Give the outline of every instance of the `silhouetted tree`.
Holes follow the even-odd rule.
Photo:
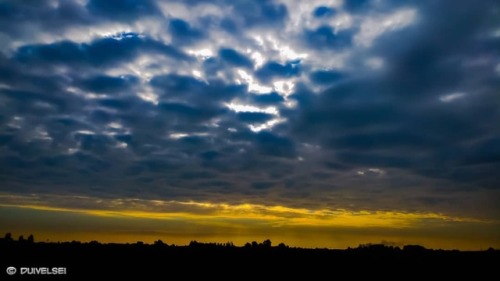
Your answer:
[[[4,237],[4,239],[6,242],[10,242],[13,241],[12,236],[12,234],[10,233],[6,233]]]
[[[159,246],[164,246],[165,244],[162,240],[158,239],[160,240],[156,240],[154,243],[154,245]]]
[[[258,247],[258,243],[255,241],[253,241],[251,245],[253,246],[251,247]]]
[[[264,247],[269,248],[272,246],[272,243],[270,239],[267,239],[263,241],[262,244]]]
[[[12,235],[11,233],[7,233],[4,235],[4,239],[10,239]]]
[[[18,239],[19,242],[25,242],[24,236],[22,235],[20,235]]]
[[[423,252],[427,249],[426,248],[420,245],[405,245],[403,248],[404,251],[419,252]]]
[[[28,243],[34,243],[34,238],[33,234],[30,234],[27,240]]]

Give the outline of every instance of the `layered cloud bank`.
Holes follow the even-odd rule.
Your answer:
[[[19,1],[9,0],[0,2],[0,205],[32,206],[20,198],[37,197],[36,205],[51,208],[120,211],[115,202],[175,202],[159,213],[180,212],[188,201],[214,206],[214,216],[221,212],[223,206],[251,206],[246,212],[249,217],[276,206],[293,211],[300,222],[302,212],[343,212],[357,214],[426,214],[446,221],[464,219],[496,224],[500,216],[500,125],[500,9],[496,1],[397,1],[391,0],[261,1],[167,1],[131,0]],[[127,208],[127,212],[150,212],[139,206]],[[76,205],[61,207],[60,195]],[[187,213],[196,215],[195,207]],[[94,198],[79,201],[73,198]]]

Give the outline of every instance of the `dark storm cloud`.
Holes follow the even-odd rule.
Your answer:
[[[300,61],[291,61],[293,62],[288,62],[284,64],[281,64],[277,62],[269,62],[264,65],[256,71],[256,76],[262,81],[269,81],[275,78],[288,78],[297,76],[301,73]]]
[[[89,16],[84,8],[77,3],[70,1],[64,1],[58,2],[58,5],[52,5],[54,1],[44,0],[37,1],[15,0],[7,0],[0,3],[0,24],[2,27],[0,33],[5,33],[13,37],[23,36],[31,33],[33,29],[39,29],[60,30],[72,26],[90,23]]]
[[[212,118],[227,118],[231,115],[223,104],[235,97],[244,95],[246,91],[246,86],[227,84],[220,80],[210,80],[207,82],[201,81],[193,77],[180,75],[169,75],[155,76],[151,81],[151,84],[155,89],[159,95],[161,101],[158,108],[165,118],[167,118],[166,122],[174,121],[187,127],[178,129],[184,132],[191,132],[197,129],[195,125],[208,122]],[[207,128],[197,128],[205,131]],[[190,124],[189,122],[195,122]]]
[[[219,50],[219,55],[221,59],[227,62],[232,65],[237,66],[248,68],[253,68],[253,64],[251,60],[238,52],[232,49],[228,48],[224,48]]]
[[[345,0],[343,4],[343,8],[349,12],[360,12],[364,11],[369,8],[373,1],[374,0]]]
[[[257,142],[258,151],[265,155],[269,155],[279,157],[293,157],[296,153],[294,141],[286,137],[278,136],[271,133],[264,132],[257,134],[256,138]]]
[[[131,59],[143,52],[150,52],[178,59],[188,59],[189,57],[181,51],[176,48],[148,38],[145,38],[134,33],[122,33],[113,38],[106,38],[94,40],[90,43],[77,43],[69,41],[62,41],[49,44],[40,44],[23,46],[18,49],[15,55],[15,59],[21,63],[33,65],[42,64],[45,66],[59,65],[80,66],[104,66],[121,63],[126,59]]]
[[[472,183],[469,188],[500,186],[497,178],[491,171],[500,167],[496,157],[498,148],[492,138],[500,133],[497,126],[493,125],[500,120],[499,104],[494,97],[499,90],[498,75],[491,71],[480,76],[463,67],[467,60],[486,55],[499,54],[495,47],[499,38],[486,35],[496,11],[492,2],[486,1],[477,6],[465,1],[459,1],[451,6],[436,2],[423,4],[420,8],[425,11],[419,23],[408,30],[385,35],[378,39],[370,52],[386,59],[388,71],[382,76],[342,82],[309,101],[308,106],[304,106],[296,128],[297,133],[309,141],[317,142],[331,149],[341,163],[355,165],[399,168],[408,169],[429,177],[445,178],[460,184],[465,182]],[[343,78],[340,73],[323,71],[311,73],[312,83],[323,84]],[[441,97],[463,91],[465,98],[449,101]],[[368,1],[354,1],[356,10],[366,6]],[[479,152],[477,146],[484,141],[488,143],[478,155],[470,156]],[[466,164],[473,158],[479,160],[472,165]],[[317,132],[316,139],[307,138]]]
[[[320,71],[315,71],[310,74],[310,78],[314,83],[321,84],[329,84],[336,81],[340,80],[346,76],[342,73],[337,71],[326,71],[322,70]]]
[[[211,109],[210,108],[198,107],[177,103],[161,103],[160,107],[165,113],[173,118],[187,119],[189,121],[196,121],[201,122],[211,118],[217,116],[219,113],[217,108]]]
[[[284,98],[279,94],[275,92],[272,92],[274,93],[255,95],[252,98],[252,100],[257,104],[278,104],[283,102],[284,100]]]
[[[235,6],[233,6],[238,15],[242,16],[244,21],[245,26],[274,25],[281,25],[287,19],[288,15],[287,7],[283,4],[276,1],[270,0],[260,0],[256,1],[248,0],[234,2],[230,1],[227,1]]]
[[[312,30],[306,30],[304,36],[304,41],[308,44],[313,48],[324,49],[340,49],[349,47],[352,43],[353,32],[349,31],[336,31],[332,26],[324,25]]]
[[[151,81],[151,85],[159,89],[163,93],[168,96],[188,94],[192,93],[197,94],[201,94],[201,89],[203,89],[205,85],[203,82],[193,77],[174,74],[167,74],[169,75],[158,76],[154,77]]]
[[[239,119],[244,122],[253,123],[260,123],[268,121],[274,118],[274,115],[265,113],[257,112],[242,112],[237,114]]]
[[[88,91],[92,92],[101,93],[114,93],[123,91],[130,88],[131,85],[137,84],[138,80],[137,77],[132,76],[120,77],[114,77],[102,75],[95,75],[97,76],[90,77],[82,80],[81,84],[81,88]]]
[[[325,6],[319,6],[314,10],[313,14],[314,16],[319,18],[324,17],[330,17],[334,15],[336,11],[333,8]]]
[[[263,190],[271,188],[276,184],[272,182],[255,182],[251,184],[251,187],[258,190]]]
[[[187,5],[194,7],[209,4],[213,4],[221,7],[229,8],[232,12],[224,18],[220,19],[219,26],[226,31],[233,34],[240,32],[243,30],[255,28],[270,27],[274,28],[283,26],[289,18],[289,15],[287,6],[279,1],[271,0],[259,0],[255,1],[251,0],[234,1],[228,0],[218,0],[214,1],[198,0],[191,0],[189,1],[177,1]]]
[[[255,135],[249,132],[243,137],[230,135],[224,127],[220,129],[207,127],[207,122],[216,117],[245,133],[244,122],[262,122],[272,117],[268,114],[250,113],[229,114],[223,103],[246,93],[246,85],[233,85],[221,80],[211,80],[206,83],[187,75],[171,74],[154,76],[150,82],[160,99],[158,106],[144,101],[135,96],[145,82],[134,75],[106,75],[102,70],[128,63],[141,54],[162,55],[178,60],[189,59],[181,49],[136,33],[123,32],[106,38],[98,38],[88,42],[77,42],[69,40],[57,40],[51,43],[23,44],[7,56],[2,53],[1,82],[8,87],[1,89],[2,107],[2,121],[1,150],[2,176],[5,180],[4,191],[14,187],[19,192],[30,190],[37,192],[71,192],[115,197],[157,194],[164,196],[182,196],[187,199],[191,197],[189,189],[196,186],[185,183],[201,179],[202,174],[220,178],[219,172],[250,168],[257,169],[259,160],[254,158],[241,164],[234,164],[250,152],[238,152],[242,147],[231,143],[247,141],[247,151],[255,151],[263,156],[289,156],[292,149],[291,141],[272,135]],[[118,3],[116,13],[111,13],[109,3],[90,1],[86,7],[77,7],[83,16],[87,12],[106,21],[129,21],[141,16],[156,14],[155,7],[150,3],[135,1]],[[181,20],[171,20],[168,26],[174,38],[174,44],[188,44],[204,36],[202,31],[192,27],[191,23]],[[235,50],[220,49],[220,58],[229,64],[251,68],[251,61]],[[283,7],[276,8],[269,2],[255,8],[270,17],[264,21],[274,22],[275,13],[284,14]],[[205,188],[236,186],[230,177],[229,181],[215,180],[202,184]],[[69,92],[69,88],[100,94],[102,97],[91,99]],[[261,102],[279,102],[283,98],[270,95]],[[60,22],[63,26],[79,25],[79,18],[75,16],[74,21]],[[166,190],[147,191],[147,186],[153,187],[158,185],[168,186]],[[26,16],[27,6],[14,7]],[[169,134],[187,134],[177,139],[169,138]],[[56,72],[61,67],[70,67],[66,73]],[[177,186],[184,186],[185,191],[170,189]],[[11,32],[7,25],[3,25],[2,32]],[[204,166],[217,172],[203,171]],[[120,189],[118,183],[124,184]]]
[[[2,192],[48,193],[195,201],[243,202],[331,208],[432,210],[438,212],[463,211],[449,203],[467,194],[489,194],[492,201],[500,184],[496,171],[500,170],[499,111],[500,70],[498,6],[492,1],[455,1],[451,4],[440,1],[346,1],[340,6],[327,1],[319,6],[306,7],[290,1],[177,1],[176,6],[170,1],[88,1],[85,6],[75,1],[5,1],[0,4],[0,39],[7,38],[0,52],[0,172]],[[406,26],[390,25],[385,19],[401,9],[414,10],[417,17]],[[350,24],[339,19],[343,14],[350,17]],[[382,24],[367,28],[371,20]],[[486,216],[499,210],[484,210]]]
[[[174,19],[170,21],[168,28],[173,37],[174,44],[191,44],[201,39],[205,36],[201,30],[194,28],[187,22],[181,19]]]
[[[86,7],[90,13],[107,19],[123,21],[127,21],[134,20],[142,16],[159,14],[159,10],[154,1],[142,0],[91,0],[87,3]]]

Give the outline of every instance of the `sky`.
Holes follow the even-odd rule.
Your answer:
[[[294,246],[344,248],[362,243],[417,244],[437,248],[480,249],[500,246],[500,6],[497,1],[391,0],[182,0],[0,0],[0,232],[12,232],[14,236],[33,233],[36,239],[54,241],[151,242],[160,238],[166,243],[187,244],[190,240],[220,242],[233,241],[236,245],[268,239]]]

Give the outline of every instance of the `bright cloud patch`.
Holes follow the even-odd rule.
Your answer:
[[[442,96],[438,99],[442,102],[447,103],[452,102],[456,100],[464,98],[466,95],[467,94],[460,92],[456,92],[458,93],[454,93]]]

